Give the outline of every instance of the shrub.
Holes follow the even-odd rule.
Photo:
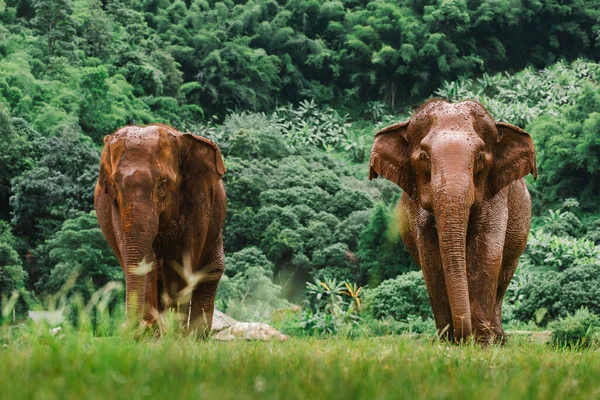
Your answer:
[[[95,211],[87,213],[78,213],[76,217],[65,221],[57,232],[36,249],[35,253],[38,258],[39,275],[37,277],[35,286],[41,292],[52,294],[56,293],[74,273],[78,273],[78,279],[73,288],[75,292],[88,293],[88,280],[93,283],[93,288],[99,288],[110,281],[123,280],[123,272],[113,252],[106,241],[99,226]]]
[[[220,282],[216,298],[217,306],[234,318],[249,321],[262,321],[268,318],[272,311],[279,308],[289,307],[289,303],[281,297],[281,287],[272,281],[273,273],[260,266],[250,266],[243,272],[241,272],[232,277],[223,276]]]
[[[379,203],[371,214],[370,222],[362,231],[359,237],[358,246],[356,254],[361,266],[362,280],[372,286],[378,285],[382,280],[394,278],[400,274],[418,268],[408,253],[397,230],[398,224],[394,212],[395,206],[391,211],[383,204]]]
[[[351,248],[357,248],[358,244],[358,240],[362,231],[369,223],[373,211],[370,209],[353,212],[344,220],[338,224],[334,233],[334,240],[346,244]]]
[[[306,292],[309,303],[309,308],[305,309],[302,314],[302,325],[307,334],[314,335],[335,334],[344,329],[348,331],[357,326],[362,319],[359,315],[363,290],[355,284],[351,285],[347,282],[340,282],[335,279],[326,278],[323,282],[315,278],[314,283],[307,282]]]
[[[389,279],[382,282],[377,288],[368,290],[365,301],[367,308],[372,316],[378,319],[390,317],[400,321],[405,321],[411,316],[420,317],[424,319],[432,317],[431,307],[422,272],[418,271],[413,271],[400,275],[394,279]]]
[[[358,275],[358,269],[355,256],[350,252],[346,244],[337,243],[320,250],[315,251],[313,258],[313,270],[311,273],[314,278],[322,281],[335,279],[340,282],[347,281],[355,281]]]
[[[552,336],[551,341],[554,346],[564,346],[574,348],[586,347],[595,342],[600,344],[600,317],[590,311],[586,308],[582,307],[573,314],[568,313],[567,316],[551,323],[549,326],[552,331]]]
[[[551,235],[546,233],[543,226],[543,228],[533,231],[530,237],[527,248],[524,255],[523,264],[529,267],[543,267],[550,268],[557,271],[563,271],[578,263],[584,263],[588,261],[597,259],[600,255],[600,247],[595,246],[593,242],[584,238],[576,238]]]
[[[575,313],[580,307],[586,307],[593,313],[600,314],[600,261],[596,260],[595,262],[580,263],[561,272],[548,271],[532,273],[520,290],[520,299],[518,305],[515,309],[515,314],[520,320],[525,321],[536,318],[537,310],[545,310],[544,316],[538,315],[539,323],[544,325],[550,320],[565,316],[570,313]]]
[[[225,257],[225,274],[230,277],[233,277],[238,274],[244,274],[250,267],[260,267],[272,274],[274,266],[273,263],[269,261],[261,250],[256,247],[249,247]]]
[[[579,237],[583,231],[583,224],[575,214],[571,211],[549,210],[549,215],[543,217],[544,222],[543,229],[550,234],[558,236],[566,236]]]
[[[4,242],[0,242],[0,294],[5,295],[10,295],[12,291],[24,288],[24,285],[27,278],[27,274],[23,269],[22,263],[16,251],[11,247],[9,243]]]

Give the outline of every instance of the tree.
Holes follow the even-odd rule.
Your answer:
[[[46,42],[48,56],[63,55],[69,55],[74,48],[75,26],[75,22],[72,16],[73,12],[71,0],[32,0],[32,4],[35,11],[35,17],[31,20],[32,24],[42,36]]]
[[[314,278],[322,281],[334,279],[340,282],[346,281],[352,283],[356,282],[359,275],[359,271],[356,258],[349,250],[346,244],[338,243],[316,251],[313,256],[312,269],[311,273]]]
[[[234,277],[238,274],[244,274],[250,267],[260,267],[272,274],[274,267],[273,263],[269,261],[261,250],[256,247],[248,247],[246,248],[234,253],[230,256],[227,256],[225,261],[226,265],[225,274],[230,277]]]
[[[360,234],[360,238],[358,244],[357,257],[361,266],[362,276],[362,280],[367,283],[372,287],[376,287],[382,280],[393,278],[400,274],[418,268],[406,250],[397,230],[397,218],[391,219],[387,207],[379,202],[374,210],[369,223]]]
[[[92,288],[99,288],[110,281],[123,280],[123,273],[118,261],[106,241],[99,227],[95,211],[87,213],[80,212],[72,219],[66,220],[58,231],[36,249],[35,253],[37,257],[37,280],[35,285],[37,290],[46,294],[54,294],[64,285],[71,276],[77,273],[77,280],[72,290],[87,296],[89,288],[88,283],[92,282]]]
[[[600,88],[587,82],[582,93],[578,96],[575,104],[562,109],[560,115],[554,116],[544,116],[534,121],[527,127],[534,139],[540,167],[540,174],[536,186],[544,189],[540,193],[538,206],[551,206],[568,197],[578,198],[584,209],[592,205],[599,194],[598,187],[600,175],[600,115],[597,111],[600,107]]]
[[[58,137],[49,138],[44,145],[44,155],[39,161],[36,166],[20,175],[13,180],[12,190],[14,195],[11,199],[11,205],[13,209],[13,223],[17,234],[28,238],[34,242],[39,242],[60,228],[62,222],[69,218],[75,217],[78,211],[88,211],[92,210],[94,187],[98,176],[99,152],[84,138],[75,133],[71,133]]]
[[[15,239],[10,231],[10,226],[0,219],[0,294],[10,296],[11,292],[15,290],[23,290],[27,279],[27,273],[24,271],[20,257],[14,249]]]
[[[40,155],[39,147],[41,143],[41,139],[37,133],[31,129],[29,125],[22,120],[11,117],[4,105],[0,102],[0,137],[2,137],[3,144],[0,148],[0,218],[7,218],[9,215],[9,200],[11,188],[11,180],[20,174],[34,166],[35,163]]]
[[[423,275],[420,271],[412,271],[400,275],[394,279],[389,279],[382,282],[377,288],[369,290],[369,292],[366,296],[366,307],[373,316],[379,319],[389,317],[402,321],[411,316],[419,316],[425,319],[432,317],[432,311]]]
[[[581,262],[561,272],[548,271],[533,273],[519,291],[519,302],[514,310],[518,319],[522,321],[534,320],[544,326],[548,321],[561,317],[566,317],[569,313],[574,314],[580,307],[586,307],[595,314],[600,314],[600,262],[596,261]]]

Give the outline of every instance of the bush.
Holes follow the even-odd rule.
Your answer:
[[[389,279],[382,282],[377,288],[368,290],[365,299],[366,306],[372,316],[378,319],[382,319],[387,317],[391,317],[399,321],[407,321],[409,317],[420,317],[424,319],[431,318],[433,314],[422,272],[418,271],[413,271],[400,275],[394,279]]]
[[[566,316],[570,313],[575,313],[580,307],[586,307],[592,312],[600,315],[600,261],[596,260],[595,262],[580,263],[561,272],[548,271],[532,273],[520,289],[520,299],[514,314],[522,321],[527,321],[531,319],[538,319],[538,323],[544,325],[550,320]],[[539,314],[538,310],[545,310],[543,316]]]
[[[326,278],[323,282],[315,278],[314,283],[307,282],[306,292],[308,299],[309,307],[303,311],[301,323],[306,333],[310,335],[329,335],[339,333],[342,331],[349,332],[358,326],[361,321],[359,313],[361,308],[361,301],[363,290],[355,284],[352,285],[347,282],[340,282],[335,279]]]
[[[0,294],[10,296],[11,292],[15,290],[23,289],[27,278],[27,274],[23,269],[22,263],[16,251],[11,247],[9,243],[4,242],[0,242]]]
[[[590,346],[592,343],[600,344],[600,316],[591,312],[587,308],[582,307],[573,314],[568,313],[567,316],[551,323],[549,327],[552,331],[552,336],[551,341],[554,346],[564,346],[572,348],[578,348]]]
[[[544,227],[532,232],[523,259],[523,264],[530,268],[534,267],[550,269],[558,271],[562,271],[568,269],[578,263],[583,263],[593,260],[597,260],[600,255],[600,246],[595,246],[593,242],[584,238],[574,238],[567,236],[558,236],[547,234]]]
[[[314,252],[313,259],[313,270],[311,273],[314,279],[323,281],[328,280],[336,280],[340,282],[347,281],[355,281],[358,276],[358,268],[355,257],[349,250],[346,244],[337,243],[320,250]]]
[[[390,209],[380,202],[371,214],[370,222],[362,231],[359,237],[356,255],[360,263],[362,283],[368,283],[371,287],[376,286],[385,279],[391,279],[405,272],[417,269],[416,263],[408,253],[398,231],[398,220],[395,216],[395,205]]]
[[[226,257],[225,275],[221,279],[217,293],[216,302],[218,307],[233,317],[248,321],[261,321],[267,319],[272,311],[279,308],[288,307],[289,303],[281,297],[282,288],[273,282],[273,263],[269,261],[261,250],[255,247],[249,247]]]
[[[233,277],[238,274],[244,274],[250,267],[260,267],[272,274],[274,266],[272,262],[270,262],[259,248],[255,247],[249,247],[225,257],[225,274],[230,277]]]
[[[36,271],[35,282],[36,289],[40,292],[48,294],[54,294],[62,287],[73,274],[78,274],[78,278],[73,288],[75,292],[85,294],[89,292],[88,282],[92,281],[92,291],[111,281],[122,281],[124,277],[122,269],[112,250],[106,241],[99,226],[95,210],[88,213],[78,213],[76,217],[65,221],[57,232],[36,249],[37,263],[40,270]]]

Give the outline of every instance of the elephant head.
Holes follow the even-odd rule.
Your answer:
[[[181,216],[187,203],[198,201],[226,171],[218,146],[209,140],[189,134],[181,134],[168,126],[152,125],[146,127],[128,126],[104,138],[104,147],[101,158],[98,186],[112,201],[112,223],[119,248],[120,261],[125,271],[127,291],[126,296],[127,314],[141,315],[149,310],[143,310],[146,299],[147,285],[156,285],[156,278],[150,283],[148,275],[156,277],[156,270],[153,266],[156,256],[156,250],[160,243],[160,236],[165,232],[174,232],[182,229]]]
[[[437,229],[440,250],[456,338],[467,336],[471,331],[469,294],[466,272],[466,236],[471,212],[485,202],[490,201],[507,185],[531,173],[537,176],[534,146],[531,137],[522,129],[507,123],[496,123],[484,107],[477,102],[469,101],[454,104],[435,98],[417,109],[410,120],[387,127],[377,132],[371,154],[369,179],[373,179],[380,175],[400,186],[411,199],[434,216]]]

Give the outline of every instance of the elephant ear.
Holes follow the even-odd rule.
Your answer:
[[[536,154],[533,142],[531,136],[526,132],[520,128],[508,123],[500,122],[496,124],[498,132],[498,143],[495,145],[492,165],[488,176],[486,197],[489,199],[493,197],[502,189],[511,183],[526,176],[531,173],[536,180],[537,176]]]
[[[369,180],[376,178],[380,175],[396,184],[400,187],[412,198],[417,198],[417,190],[415,176],[410,159],[410,148],[406,137],[406,133],[409,121],[404,121],[384,128],[376,133],[374,142],[371,153],[370,163]]]
[[[100,186],[106,194],[110,193],[112,189],[112,185],[110,181],[111,176],[112,172],[111,162],[110,147],[110,143],[112,139],[112,135],[106,135],[104,138],[104,146],[103,150],[101,154],[100,163],[100,168],[98,182]]]
[[[184,151],[183,167],[186,181],[202,182],[211,185],[220,180],[226,169],[219,148],[217,144],[208,139],[187,133],[182,136]]]

